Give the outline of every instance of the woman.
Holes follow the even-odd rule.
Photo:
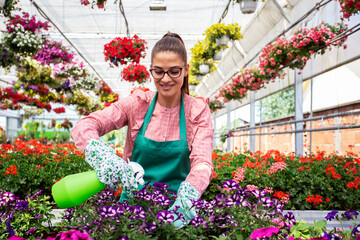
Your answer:
[[[213,128],[210,111],[207,103],[201,98],[195,98],[188,95],[188,72],[187,55],[185,46],[180,36],[173,33],[168,33],[154,45],[151,55],[151,74],[158,92],[145,92],[138,90],[129,96],[114,103],[103,110],[95,112],[80,120],[71,131],[71,136],[78,148],[85,152],[85,159],[95,170],[100,181],[112,188],[116,188],[116,184],[122,182],[123,189],[122,199],[126,199],[131,190],[138,188],[136,177],[125,161],[117,156],[114,150],[99,140],[99,137],[113,130],[128,126],[127,134],[123,158],[140,164],[145,170],[144,180],[151,183],[158,182],[166,183],[172,191],[177,191],[177,198],[171,209],[175,206],[181,206],[177,211],[182,213],[189,219],[193,217],[194,212],[184,210],[191,205],[190,200],[198,200],[209,184],[213,168],[211,157],[213,134]],[[178,227],[183,224],[178,222]]]

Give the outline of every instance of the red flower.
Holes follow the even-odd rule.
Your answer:
[[[138,87],[134,87],[131,91],[131,94],[135,91],[139,89],[140,90],[144,91],[145,92],[150,91],[150,89],[145,87],[139,86]]]
[[[57,107],[59,108],[54,108],[53,111],[58,114],[63,113],[65,113],[65,108],[63,107]]]
[[[135,82],[135,81],[141,84],[149,80],[150,80],[150,74],[147,70],[145,66],[138,64],[134,64],[132,63],[123,69],[123,70],[121,74],[122,78],[127,81],[131,82]]]
[[[4,173],[8,175],[10,174],[15,175],[16,175],[18,171],[17,172],[17,168],[16,165],[12,165],[14,166],[8,166],[10,167],[6,169],[8,170]]]
[[[324,198],[320,195],[315,195],[317,196],[311,195],[313,196],[308,196],[306,200],[307,202],[312,203],[313,203],[314,206],[316,206],[323,202],[322,198]]]
[[[119,37],[114,39],[109,43],[104,45],[104,49],[105,61],[111,60],[109,61],[116,66],[118,66],[118,63],[122,64],[127,64],[128,62],[132,62],[139,63],[140,58],[144,58],[146,54],[145,52],[146,46],[145,47],[146,41],[140,38],[135,34],[131,39],[126,37],[122,38]]]

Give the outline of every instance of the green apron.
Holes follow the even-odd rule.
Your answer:
[[[181,105],[179,117],[180,140],[170,141],[156,141],[145,137],[145,132],[149,123],[154,110],[158,93],[156,93],[145,116],[143,124],[140,129],[134,143],[131,160],[140,164],[145,169],[144,180],[146,184],[149,180],[151,185],[157,182],[161,182],[168,185],[170,190],[177,192],[180,185],[186,178],[190,171],[190,162],[189,157],[190,153],[188,147],[186,128],[184,104],[182,95],[181,101]],[[119,201],[127,200],[128,197],[124,190]],[[138,188],[140,189],[144,186],[140,186]]]

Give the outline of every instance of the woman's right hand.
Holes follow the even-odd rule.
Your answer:
[[[142,175],[139,179],[139,170],[136,170],[137,174],[136,175],[132,169],[131,165],[127,164],[124,160],[117,155],[115,150],[100,140],[96,139],[91,139],[88,143],[85,149],[85,159],[95,171],[99,181],[103,183],[109,187],[114,190],[118,188],[118,183],[122,182],[122,187],[125,192],[130,195],[132,191],[136,190],[142,178]],[[138,165],[136,169],[139,169]],[[138,164],[142,168],[142,167]]]

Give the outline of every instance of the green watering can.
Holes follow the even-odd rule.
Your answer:
[[[52,187],[52,195],[56,204],[61,208],[71,208],[82,204],[97,193],[106,187],[106,185],[99,181],[96,175],[96,171],[90,171],[69,175],[65,177],[56,183]],[[138,183],[144,185],[143,174],[144,176],[144,170],[141,165],[135,162],[130,162],[129,165],[133,171],[136,179]]]

